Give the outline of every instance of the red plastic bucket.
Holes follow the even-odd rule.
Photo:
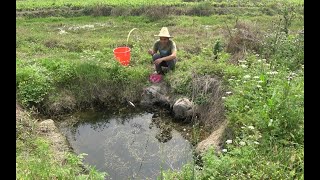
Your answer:
[[[113,52],[115,57],[122,65],[127,66],[129,65],[130,61],[130,53],[131,49],[128,47],[118,47],[113,50]]]

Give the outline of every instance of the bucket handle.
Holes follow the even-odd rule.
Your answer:
[[[140,35],[143,39],[143,37],[139,29],[138,28],[134,28],[130,30],[127,37],[127,42],[126,46],[128,47],[129,38],[131,34],[134,30],[138,30],[140,33]]]

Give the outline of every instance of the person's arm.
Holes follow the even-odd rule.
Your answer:
[[[157,51],[157,42],[155,42],[153,46],[153,48],[148,50],[148,54],[152,55],[153,56]]]
[[[155,53],[156,52],[152,49],[149,49],[148,51],[148,55],[149,54],[153,56]]]
[[[171,55],[163,57],[158,59],[153,63],[158,64],[159,64],[163,61],[169,61],[175,59],[177,55],[177,49],[174,41],[172,45],[171,52],[172,52]]]
[[[174,51],[174,53],[173,51],[171,55],[160,58],[158,58],[162,60],[160,61],[168,61],[172,60],[176,58],[176,51]]]

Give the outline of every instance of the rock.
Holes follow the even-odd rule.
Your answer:
[[[38,127],[38,131],[39,129],[40,133],[44,134],[42,133],[49,133],[50,131],[50,133],[56,130],[56,126],[54,125],[54,121],[50,119],[46,119],[48,120],[45,120],[39,123]]]
[[[201,155],[202,154],[207,151],[210,147],[213,147],[215,151],[215,152],[219,152],[221,148],[220,146],[221,142],[222,138],[223,140],[223,135],[227,124],[225,120],[224,122],[220,124],[219,128],[212,132],[209,137],[208,137],[204,140],[197,144],[195,151],[196,153]]]
[[[38,124],[37,129],[40,135],[49,141],[51,149],[52,149],[55,156],[54,156],[57,161],[62,164],[65,160],[65,153],[67,152],[71,152],[71,150],[68,144],[66,137],[60,133],[53,120],[51,119],[46,119]]]
[[[159,85],[152,85],[152,86],[145,88],[143,92],[140,104],[143,106],[152,107],[150,106],[156,105],[165,106],[169,106],[169,98],[170,97],[166,96],[166,90],[163,86]]]
[[[184,98],[179,98],[174,104],[172,108],[174,114],[174,118],[179,119],[184,119],[189,118],[191,117],[193,112],[192,109],[193,104],[188,100],[190,99]]]

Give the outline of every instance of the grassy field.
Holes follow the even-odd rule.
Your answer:
[[[146,52],[157,38],[155,36],[163,26],[167,26],[178,48],[178,61],[176,71],[165,76],[165,80],[171,88],[171,94],[193,98],[196,104],[205,105],[210,100],[211,96],[203,92],[198,96],[194,97],[193,77],[216,76],[221,78],[227,93],[224,98],[225,112],[232,135],[226,136],[227,143],[223,145],[224,153],[217,155],[211,150],[204,156],[202,170],[198,170],[194,164],[188,164],[179,172],[164,172],[162,178],[171,179],[304,179],[304,79],[304,38],[303,1],[209,1],[203,2],[169,1],[34,1],[17,1],[16,12],[52,8],[62,9],[66,7],[91,8],[76,15],[65,16],[68,10],[62,15],[47,15],[17,16],[16,21],[16,78],[17,102],[25,108],[50,116],[58,115],[89,107],[106,106],[123,102],[127,99],[138,103],[143,87],[149,86],[148,77],[153,71],[150,57]],[[55,170],[56,164],[52,163],[44,164],[48,161],[42,154],[47,154],[46,145],[37,139],[36,134],[30,138],[26,130],[32,134],[32,126],[24,124],[17,123],[17,179],[51,178],[67,176],[62,169]],[[131,61],[128,67],[121,66],[113,57],[113,49],[119,46],[131,46]],[[77,166],[76,157],[70,156],[67,170]],[[70,178],[84,178],[79,171],[73,171]],[[89,176],[94,179],[103,176],[92,170]],[[168,7],[175,7],[169,15],[162,15]],[[181,14],[181,10],[189,8],[188,12],[196,15]],[[150,9],[148,13],[135,13],[134,8],[144,11]],[[133,28],[137,29],[128,38],[128,34]],[[157,3],[161,6],[160,10],[153,6]],[[112,7],[106,12],[101,7]],[[130,9],[130,13],[125,14],[126,8]],[[211,120],[202,120],[209,124]],[[37,164],[37,158],[42,165]],[[38,151],[29,151],[33,148]]]
[[[31,9],[53,8],[66,7],[85,7],[97,5],[120,6],[126,7],[135,6],[135,7],[140,6],[167,5],[172,6],[177,6],[196,5],[205,1],[189,0],[161,0],[157,1],[145,0],[48,0],[44,1],[38,0],[21,0],[16,2],[16,10]],[[220,0],[210,0],[205,2],[213,6],[242,6],[240,7],[247,6],[266,6],[274,4],[291,3],[298,5],[303,5],[305,1],[301,0],[257,0],[259,1],[253,0],[230,0],[226,1]]]

